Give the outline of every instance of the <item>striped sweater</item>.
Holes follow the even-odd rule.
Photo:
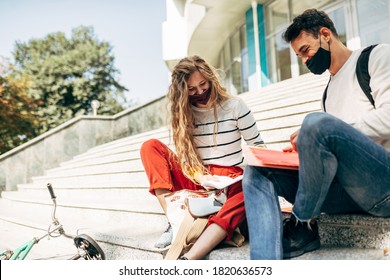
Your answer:
[[[195,130],[193,135],[199,154],[205,165],[214,164],[224,166],[234,166],[242,164],[244,160],[241,146],[243,138],[248,145],[260,146],[265,144],[262,140],[255,120],[250,110],[243,100],[237,97],[233,97],[217,107],[218,120],[216,130],[217,134],[214,136],[215,124],[213,109],[207,108],[200,108],[192,106],[195,118]]]

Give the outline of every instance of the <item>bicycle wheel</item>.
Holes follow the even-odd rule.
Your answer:
[[[13,254],[13,252],[11,250],[7,249],[0,253],[0,260],[9,260]]]
[[[83,252],[81,255],[85,260],[105,260],[105,256],[104,252],[93,238],[85,234],[80,234],[82,235],[79,235],[74,238],[74,242],[76,247]]]

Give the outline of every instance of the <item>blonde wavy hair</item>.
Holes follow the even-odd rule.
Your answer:
[[[217,105],[230,98],[226,90],[220,83],[215,69],[211,66],[202,58],[196,55],[181,59],[173,70],[171,77],[171,83],[169,87],[168,95],[170,111],[170,120],[174,143],[179,161],[179,164],[184,174],[191,180],[196,183],[194,179],[194,175],[197,171],[203,174],[208,174],[208,170],[204,165],[198,153],[194,142],[193,135],[195,127],[195,120],[189,99],[188,86],[188,81],[190,77],[194,72],[199,71],[202,76],[208,81],[211,88],[211,95],[208,104],[209,107],[213,108],[215,123],[216,125],[218,120],[217,111]],[[216,128],[214,128],[214,137],[216,134]]]

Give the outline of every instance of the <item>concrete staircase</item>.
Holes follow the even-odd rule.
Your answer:
[[[104,250],[108,259],[130,259],[139,260],[163,258],[163,254],[152,247],[154,243],[165,229],[167,222],[155,198],[148,193],[148,184],[139,155],[140,146],[147,139],[156,138],[170,145],[168,128],[163,127],[159,129],[117,140],[91,149],[54,169],[47,170],[45,176],[33,177],[31,184],[20,184],[17,191],[5,191],[1,193],[0,206],[0,250],[4,247],[15,247],[46,230],[51,220],[51,200],[46,187],[47,183],[52,183],[57,197],[57,215],[68,234],[86,233],[95,238]],[[288,143],[289,135],[298,129],[306,113],[320,110],[320,99],[328,78],[324,76],[304,75],[298,78],[271,85],[257,92],[246,93],[241,95],[253,112],[264,140],[270,148],[281,148]],[[323,245],[320,250],[304,255],[300,259],[389,259],[384,253],[385,248],[390,245],[390,220],[358,215],[323,215],[320,220],[320,234]],[[66,258],[75,252],[71,239],[59,238],[38,245],[31,253],[30,258],[36,259],[55,258]],[[249,259],[249,247],[248,242],[241,248],[222,247],[214,250],[205,258],[210,259]]]

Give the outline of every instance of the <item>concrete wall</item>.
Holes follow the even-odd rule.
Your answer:
[[[93,147],[121,138],[156,129],[166,124],[166,101],[165,97],[161,97],[143,105],[128,109],[114,116],[81,116],[73,119],[47,132],[0,156],[0,190],[16,190],[17,184],[30,183],[32,177],[43,175],[45,170],[59,166],[60,163],[71,159],[75,156],[84,152]]]

